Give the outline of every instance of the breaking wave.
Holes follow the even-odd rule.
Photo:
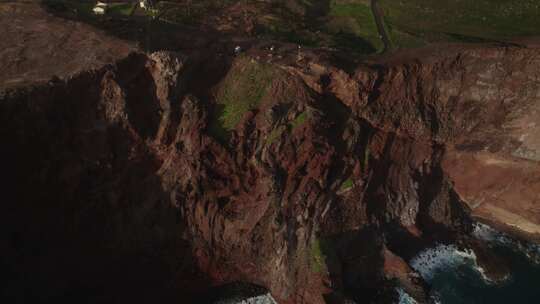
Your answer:
[[[421,275],[423,279],[429,282],[440,272],[444,272],[463,266],[469,266],[476,270],[481,277],[487,282],[491,282],[485,274],[484,269],[478,265],[476,256],[472,250],[468,249],[460,249],[454,245],[446,245],[442,244],[432,248],[427,249],[421,252],[414,258],[410,262],[411,267]]]
[[[272,294],[268,293],[266,294],[249,297],[242,299],[225,300],[217,302],[217,304],[277,304],[277,303],[271,295]]]
[[[406,292],[401,288],[397,288],[397,290],[399,297],[398,304],[417,304],[418,302]]]
[[[524,254],[528,259],[536,264],[540,264],[540,245],[532,243],[520,241],[515,239],[504,233],[496,230],[487,225],[480,223],[476,222],[473,227],[473,236],[477,238],[485,241],[492,245],[504,246]]]
[[[540,296],[537,292],[537,283],[540,278],[540,246],[536,244],[522,241],[513,238],[509,235],[498,231],[487,225],[475,222],[472,236],[484,242],[494,254],[501,256],[513,273],[501,281],[490,281],[486,276],[484,270],[478,264],[476,256],[472,249],[463,248],[453,244],[449,245],[440,244],[420,252],[416,257],[409,261],[410,266],[431,286],[430,295],[430,303],[458,304],[469,303],[487,303],[496,304],[513,302],[518,303],[540,303]],[[404,291],[398,289],[399,299],[399,304],[414,303],[414,299]]]

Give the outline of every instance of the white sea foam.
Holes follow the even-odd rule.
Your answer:
[[[242,304],[277,304],[277,303],[269,293],[268,294],[262,295],[248,299],[243,300],[241,303]]]
[[[277,304],[277,303],[271,295],[272,294],[268,293],[266,294],[265,294],[248,298],[235,300],[229,300],[218,302],[220,304]]]
[[[491,280],[487,277],[484,269],[478,265],[477,258],[473,250],[469,249],[461,249],[454,245],[438,245],[433,248],[427,249],[421,252],[410,261],[410,266],[420,274],[425,281],[429,282],[433,282],[437,274],[461,269],[462,266],[474,269],[483,279],[486,283],[491,284],[498,283]],[[478,239],[485,241],[488,246],[503,246],[522,253],[528,257],[531,262],[540,263],[540,245],[532,243],[516,240],[509,235],[498,231],[485,224],[479,223],[474,223],[472,235]],[[400,303],[408,303],[410,296],[403,291],[398,289]],[[430,302],[434,303],[442,303],[436,291],[432,291]]]
[[[431,281],[438,272],[454,269],[462,265],[466,265],[474,269],[483,279],[486,283],[491,284],[497,283],[492,280],[486,275],[486,271],[478,264],[476,255],[472,249],[460,249],[454,245],[439,245],[433,248],[427,249],[419,253],[411,262],[411,267],[417,271],[427,282]],[[509,236],[481,223],[474,223],[473,236],[477,238],[485,241],[489,244],[495,244],[505,246],[522,252],[533,261],[540,262],[540,246],[517,241]],[[509,278],[502,278],[503,281]]]
[[[471,254],[466,252],[460,252],[454,245],[439,245],[434,248],[427,249],[419,253],[411,262],[411,267],[417,271],[426,281],[431,281],[436,273],[449,267],[456,266],[463,263],[467,258],[471,258]]]
[[[509,245],[512,243],[512,239],[505,234],[498,231],[494,229],[487,225],[478,222],[473,224],[473,236],[479,239],[489,242],[494,242],[505,245]]]
[[[397,288],[397,293],[398,291],[399,297],[398,304],[417,304],[417,301],[406,292],[405,291],[405,290],[401,288]]]
[[[437,294],[435,294],[431,296],[431,303],[436,304],[442,304],[442,300],[441,300],[439,295]]]
[[[540,264],[540,245],[532,243],[529,243],[517,240],[502,232],[496,230],[487,225],[476,222],[473,227],[473,236],[477,238],[485,241],[492,244],[502,245],[520,252],[524,254],[529,260],[537,264]]]
[[[422,277],[424,279],[429,282],[433,279],[435,275],[441,271],[447,271],[462,265],[468,265],[477,271],[487,283],[493,283],[485,274],[485,270],[478,265],[475,253],[469,249],[460,249],[454,245],[442,245],[427,249],[418,254],[410,263],[411,267],[419,273]]]

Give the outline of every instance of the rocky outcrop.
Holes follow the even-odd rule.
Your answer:
[[[112,65],[34,87],[3,91],[0,103],[4,192],[1,220],[8,229],[2,230],[2,265],[7,265],[8,297],[24,301],[62,299],[83,291],[99,301],[122,299],[194,299],[210,285],[243,280],[266,286],[279,303],[316,303],[354,301],[392,302],[396,280],[406,284],[421,301],[425,290],[405,263],[430,242],[452,240],[470,231],[470,214],[477,215],[479,190],[496,188],[497,184],[483,185],[482,171],[467,172],[460,158],[498,167],[495,157],[520,163],[514,173],[534,184],[534,170],[524,169],[524,161],[535,165],[535,134],[530,130],[540,95],[538,49],[498,47],[451,47],[426,57],[393,57],[346,72],[325,62],[311,62],[304,66],[265,63],[243,55],[234,59],[160,52],[149,55],[134,53]],[[242,96],[230,93],[226,79],[238,79],[252,72],[257,80],[272,76],[265,87],[241,83],[234,89],[255,100],[240,108]],[[534,205],[534,199],[522,196],[523,206]],[[233,120],[229,114],[239,119],[230,129],[222,124]],[[504,209],[534,221],[517,209]],[[506,207],[490,201],[485,206]]]

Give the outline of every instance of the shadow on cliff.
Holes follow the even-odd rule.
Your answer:
[[[100,83],[104,72],[101,70],[82,74],[67,82],[52,83],[7,94],[0,99],[0,133],[3,139],[0,151],[3,198],[0,207],[0,221],[4,224],[0,234],[1,268],[2,266],[0,296],[7,303],[42,303],[67,301],[95,303],[154,302],[168,302],[189,303],[196,291],[209,285],[209,281],[197,268],[190,244],[183,240],[184,226],[176,206],[170,180],[158,173],[162,162],[151,154],[141,139],[153,135],[154,127],[135,119],[132,127],[141,134],[136,135],[120,122],[102,117],[105,111],[100,101],[102,90]],[[127,103],[135,103],[136,99],[126,98]]]
[[[321,249],[325,259],[325,264],[329,274],[333,292],[325,295],[324,298],[327,303],[343,303],[347,299],[351,299],[358,303],[389,303],[392,299],[392,293],[386,289],[391,286],[385,279],[382,271],[384,262],[383,251],[384,241],[379,230],[375,227],[367,227],[359,230],[349,231],[326,237],[321,241]]]

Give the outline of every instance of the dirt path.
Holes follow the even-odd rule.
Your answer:
[[[384,26],[383,14],[379,6],[378,5],[378,1],[376,0],[371,0],[371,7],[372,11],[376,24],[379,34],[383,42],[384,46],[383,53],[386,52],[392,48],[391,42]]]

